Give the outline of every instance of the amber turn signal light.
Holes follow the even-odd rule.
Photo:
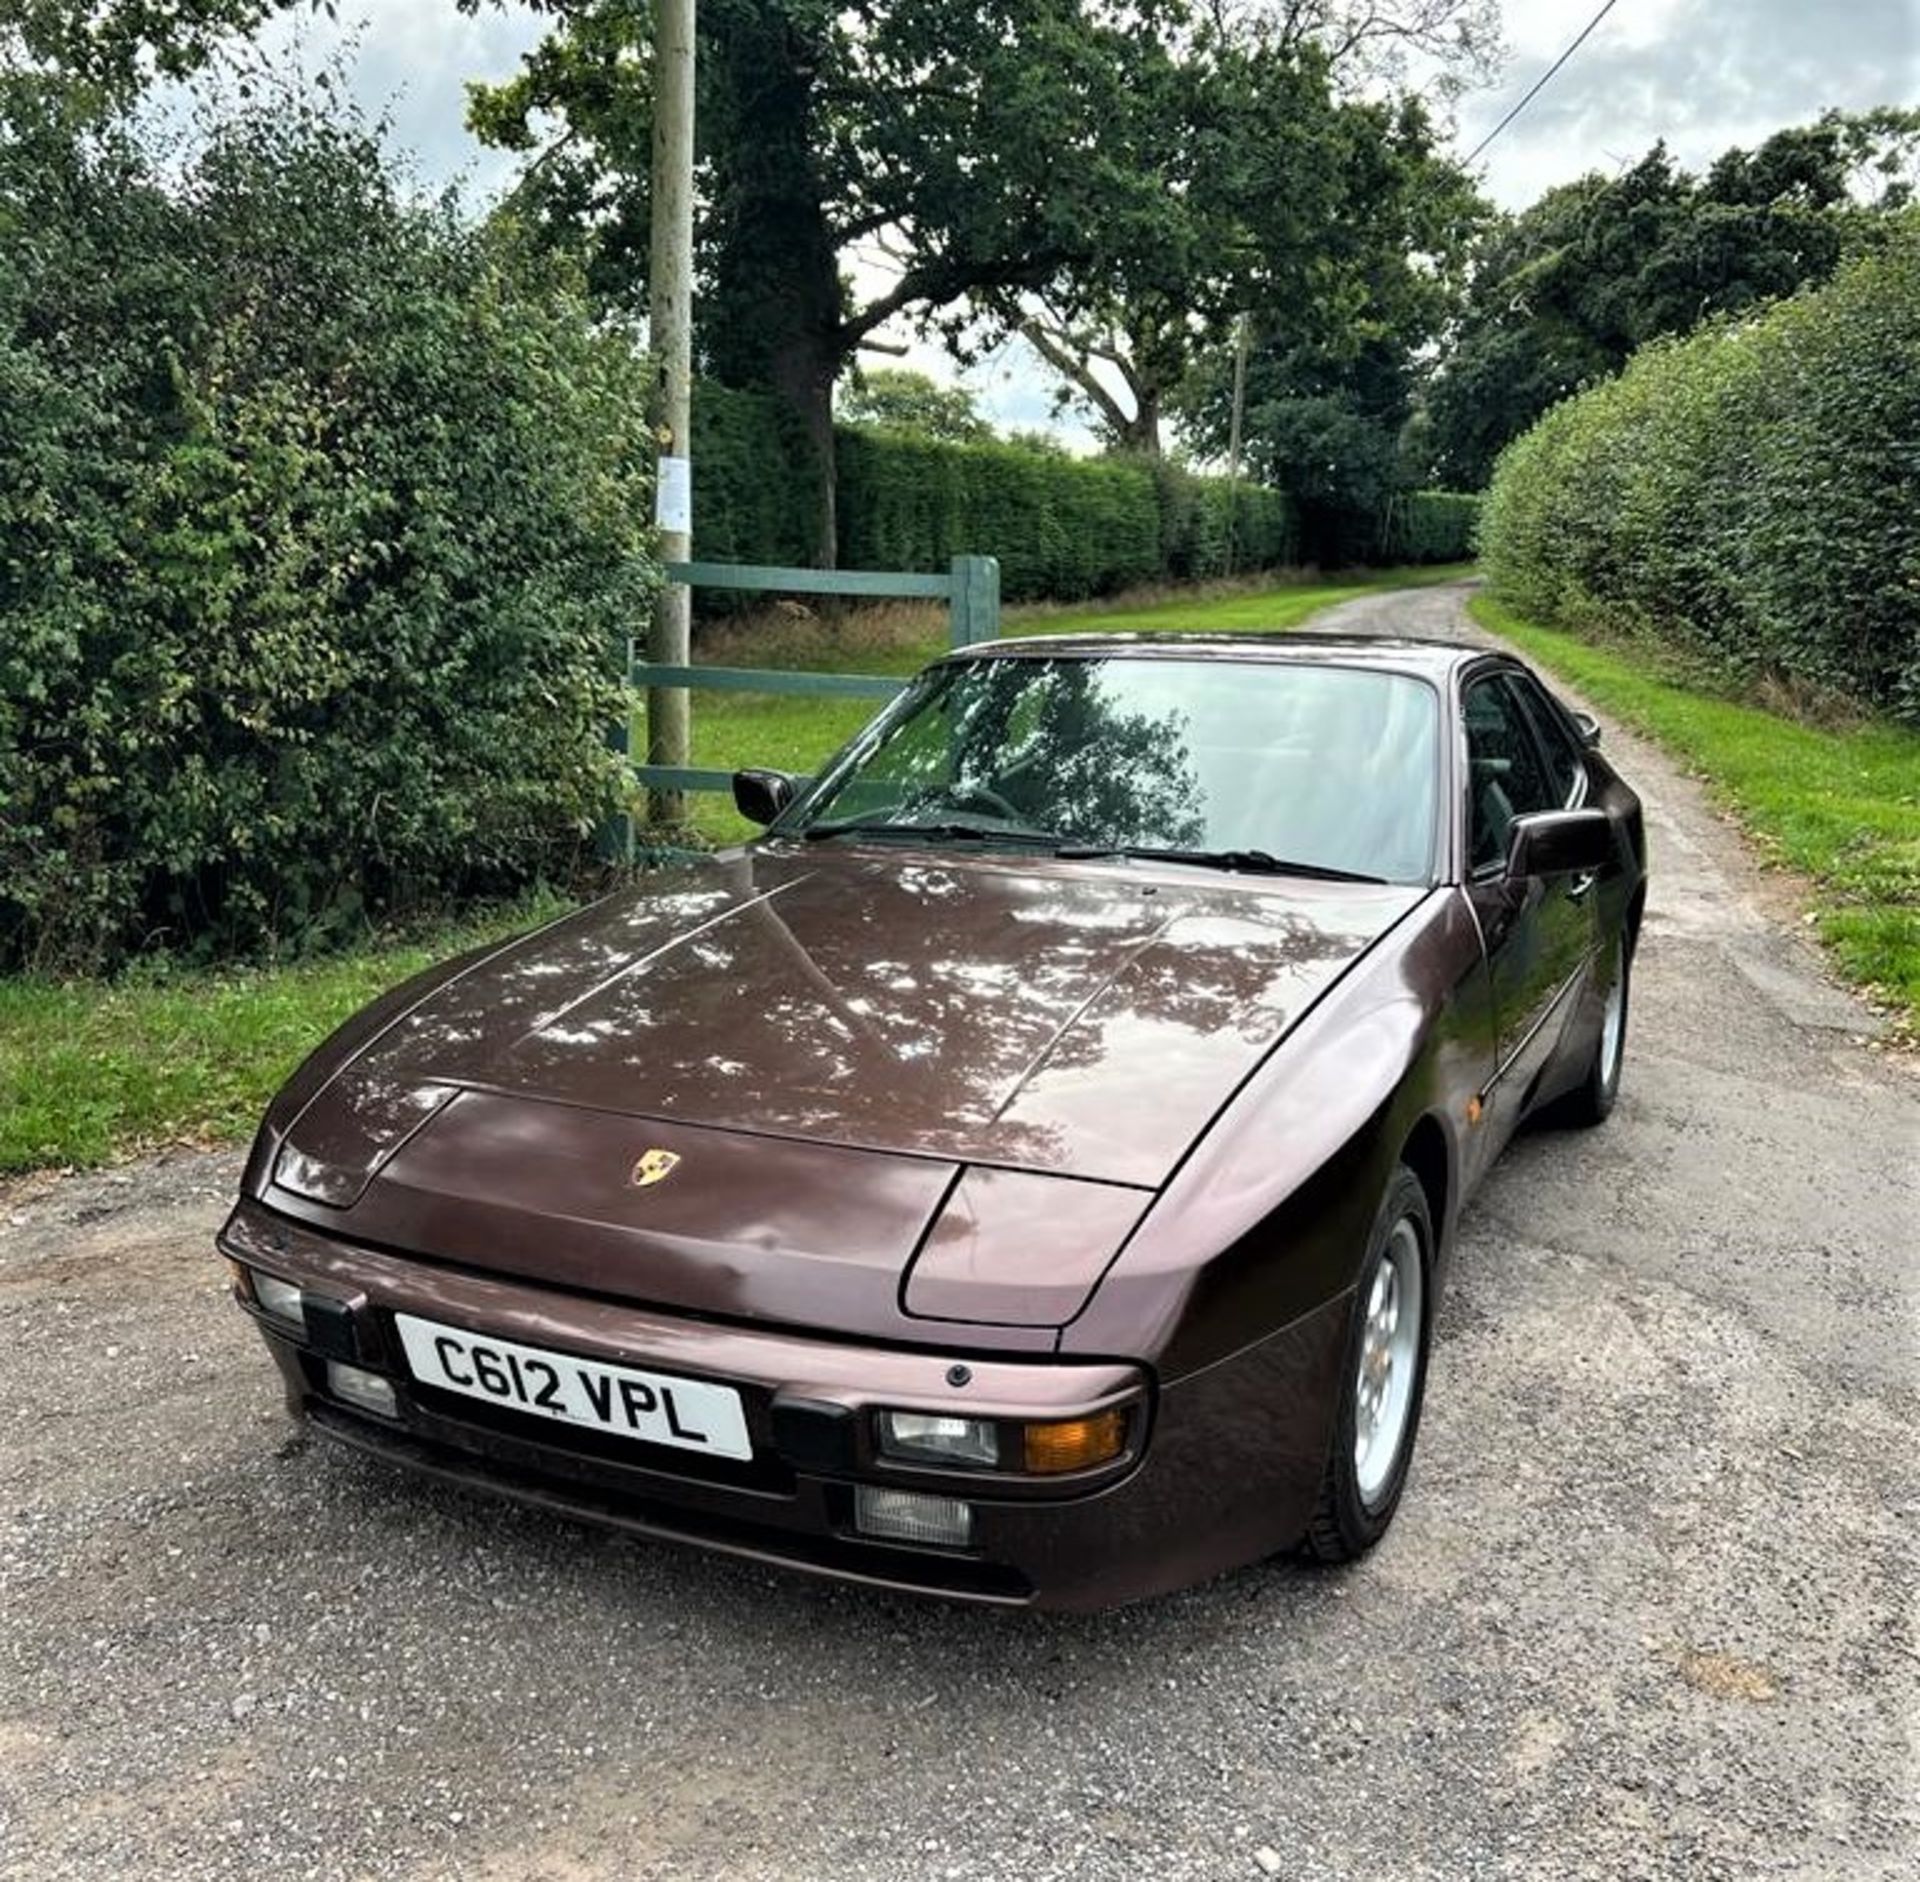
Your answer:
[[[1045,1423],[1028,1423],[1024,1429],[1024,1463],[1027,1471],[1038,1474],[1055,1474],[1084,1469],[1109,1461],[1121,1454],[1125,1443],[1125,1413],[1116,1407],[1085,1418]]]

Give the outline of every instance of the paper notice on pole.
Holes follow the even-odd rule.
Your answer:
[[[656,525],[664,533],[692,534],[692,517],[691,467],[689,458],[682,456],[663,456],[658,460],[656,491]]]

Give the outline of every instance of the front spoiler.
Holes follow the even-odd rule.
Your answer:
[[[1090,1610],[1172,1588],[1293,1543],[1305,1529],[1320,1479],[1348,1303],[1342,1299],[1163,1393],[1142,1365],[871,1347],[778,1330],[713,1325],[561,1293],[335,1241],[243,1203],[220,1236],[229,1257],[332,1299],[325,1348],[256,1313],[295,1409],[321,1434],[414,1470],[580,1520],[860,1583],[992,1604]],[[741,1392],[756,1453],[753,1465],[726,1468],[652,1446],[578,1445],[569,1429],[436,1397],[412,1382],[391,1329],[394,1311],[411,1312],[510,1339],[734,1384]],[[775,1439],[775,1406],[794,1402],[858,1408],[848,1424],[864,1430],[872,1404],[920,1406],[1011,1418],[1069,1418],[1121,1401],[1136,1408],[1126,1454],[1114,1464],[1053,1481],[902,1466],[861,1451],[829,1468]],[[962,1497],[976,1508],[975,1546],[967,1551],[887,1545],[853,1530],[853,1487],[862,1481]],[[343,1403],[330,1391],[327,1359],[340,1357],[344,1317],[355,1362],[393,1380],[400,1416],[389,1421]]]

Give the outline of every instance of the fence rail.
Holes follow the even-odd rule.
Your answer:
[[[699,562],[667,563],[666,579],[691,587],[750,592],[802,594],[856,598],[944,599],[948,602],[950,644],[959,647],[998,637],[1000,622],[1000,576],[996,557],[956,556],[946,573],[823,570]],[[677,688],[884,699],[898,694],[906,682],[887,676],[629,662],[628,683],[651,690]],[[655,791],[723,792],[731,789],[731,772],[694,767],[642,764],[631,768],[638,781]],[[624,757],[630,753],[624,726],[614,731],[614,746]],[[631,850],[631,831],[614,833],[622,851]]]

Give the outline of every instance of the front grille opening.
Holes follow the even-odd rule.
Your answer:
[[[485,1457],[322,1401],[309,1405],[310,1421],[323,1433],[386,1460],[480,1492],[499,1495],[603,1527],[721,1548],[731,1553],[871,1583],[1001,1604],[1022,1604],[1032,1599],[1033,1585],[1016,1568],[959,1555],[904,1550],[784,1527],[702,1507],[686,1507],[624,1486],[610,1487],[590,1462],[569,1470],[566,1456],[553,1457],[554,1469],[523,1455],[519,1461]]]

